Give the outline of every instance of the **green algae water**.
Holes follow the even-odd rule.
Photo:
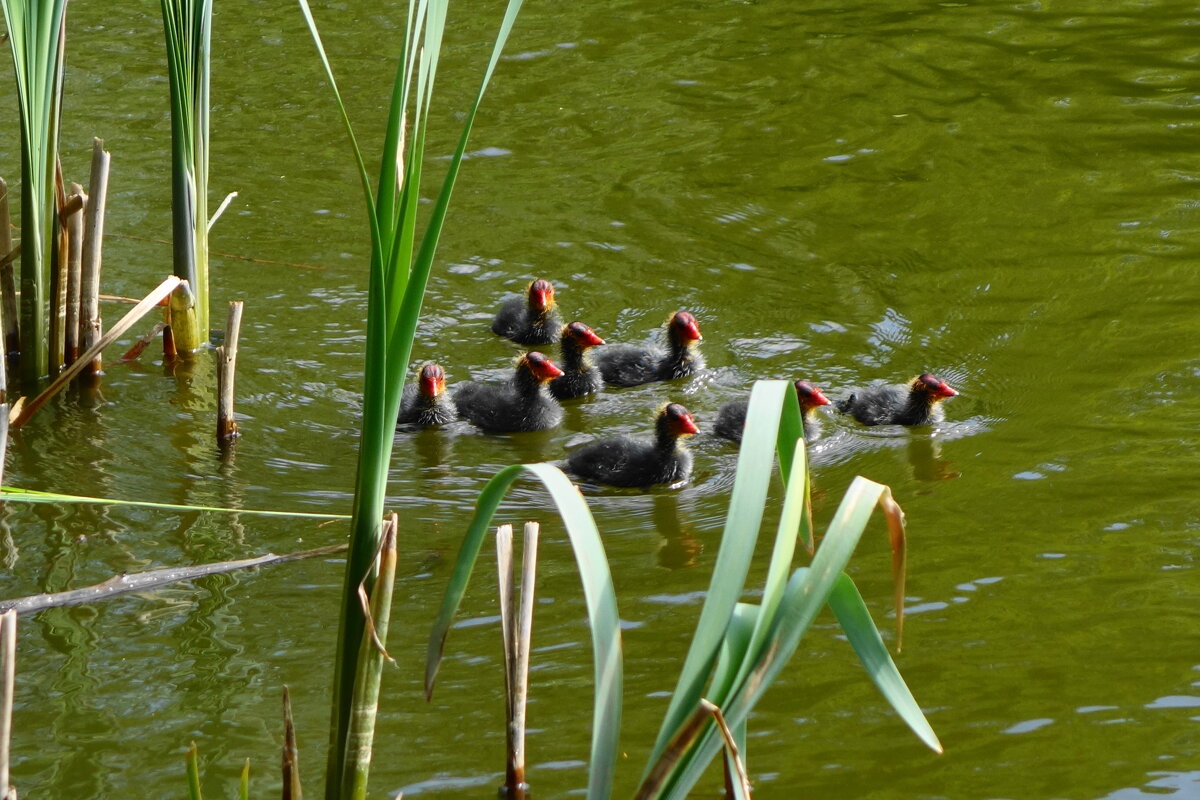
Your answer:
[[[827,613],[749,724],[748,763],[758,798],[833,797],[1057,800],[1200,796],[1200,604],[1197,434],[1200,429],[1200,38],[1200,11],[1180,2],[617,3],[528,4],[484,104],[456,193],[413,356],[442,363],[451,382],[503,376],[518,350],[487,330],[498,301],[537,275],[555,281],[565,317],[582,319],[610,342],[646,341],[677,307],[699,317],[709,369],[690,381],[608,392],[568,408],[562,428],[534,435],[484,436],[464,424],[398,436],[389,503],[401,512],[401,568],[372,778],[375,797],[491,798],[503,774],[503,682],[491,560],[478,569],[431,704],[420,690],[425,639],[477,491],[500,466],[554,458],[600,434],[647,431],[661,402],[683,402],[704,430],[723,401],[743,396],[754,378],[808,378],[834,397],[853,386],[934,371],[961,392],[934,430],[865,429],[829,414],[812,452],[818,528],[856,473],[889,484],[908,514],[910,545],[905,649],[895,659],[947,750],[926,752],[883,703]],[[237,394],[243,439],[224,461],[211,446],[214,381],[158,363],[109,364],[100,398],[56,402],[10,442],[6,481],[27,488],[175,503],[346,512],[353,488],[369,253],[364,210],[342,130],[297,8],[258,2],[218,5],[214,23],[212,201],[240,192],[211,237],[216,321],[228,299],[246,300]],[[292,687],[304,777],[314,793],[323,767],[341,562],[331,557],[25,617],[20,631],[13,781],[25,797],[180,797],[185,747],[197,741],[209,796],[231,796],[246,757],[256,797],[277,791],[280,686]],[[161,22],[154,7],[84,3],[71,9],[62,144],[65,173],[82,179],[95,135],[113,152],[104,291],[141,297],[169,270],[169,124]],[[737,454],[730,444],[706,434],[694,438],[695,472],[687,488],[589,495],[611,559],[625,632],[626,704],[617,797],[633,792],[707,587]],[[121,572],[303,549],[342,540],[345,525],[140,509],[6,505],[0,516],[0,596],[82,587]],[[534,637],[528,776],[539,799],[579,796],[585,783],[591,669],[584,610],[566,539],[533,485],[519,485],[502,517],[545,522]],[[346,3],[314,10],[364,144],[378,141],[403,23],[400,4]],[[454,6],[428,171],[444,164],[502,8]],[[851,567],[886,637],[891,628],[888,548],[879,521]],[[8,71],[0,82],[0,172],[15,186],[20,162],[14,91]],[[716,771],[694,796],[720,795]]]

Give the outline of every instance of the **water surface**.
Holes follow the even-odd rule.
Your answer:
[[[947,750],[927,753],[880,700],[829,615],[822,616],[750,725],[749,764],[759,797],[1130,799],[1200,794],[1196,551],[1200,349],[1197,200],[1197,11],[1187,3],[762,3],[529,5],[481,112],[432,280],[414,358],[440,360],[453,381],[502,375],[517,350],[486,330],[499,299],[537,275],[555,281],[566,316],[583,319],[609,341],[646,341],[676,307],[700,317],[710,370],[688,382],[611,392],[572,407],[561,430],[492,438],[463,425],[398,437],[389,504],[402,512],[403,561],[373,777],[375,796],[490,798],[503,767],[502,678],[490,557],[482,559],[432,705],[419,692],[424,639],[476,493],[495,470],[514,461],[552,459],[597,434],[647,431],[655,408],[669,398],[687,404],[702,425],[756,378],[809,378],[830,392],[934,370],[961,391],[935,431],[869,430],[829,417],[812,455],[819,525],[856,473],[890,484],[910,519],[907,645],[896,660]],[[225,461],[210,447],[213,381],[166,370],[154,359],[109,367],[99,403],[58,402],[12,441],[6,477],[12,486],[232,507],[346,511],[353,489],[368,248],[356,175],[298,9],[263,3],[219,4],[214,25],[213,198],[241,193],[213,234],[215,306],[246,299],[238,405],[244,437]],[[305,775],[315,789],[323,764],[340,560],[326,558],[23,619],[13,781],[27,797],[165,796],[183,791],[183,748],[199,743],[209,793],[231,795],[242,760],[251,757],[259,793],[276,782],[280,685],[293,687]],[[169,139],[160,21],[149,7],[72,5],[63,162],[68,175],[83,176],[94,134],[114,153],[105,291],[144,295],[169,266]],[[682,489],[589,495],[613,566],[625,628],[626,704],[618,797],[632,792],[691,632],[716,551],[736,454],[725,442],[697,436],[694,481]],[[292,550],[339,541],[345,527],[208,514],[7,505],[0,519],[5,597],[88,585],[118,572]],[[534,486],[519,485],[504,518],[545,522],[530,715],[530,778],[540,798],[576,796],[585,784],[591,670],[582,602],[566,539]],[[398,6],[317,8],[338,75],[368,152],[377,140],[402,24]],[[501,8],[494,1],[476,15],[454,8],[429,173],[445,164]],[[850,570],[885,632],[890,626],[887,543],[877,522]],[[11,80],[0,81],[0,171],[15,185],[19,155]],[[716,775],[695,796],[718,796]]]

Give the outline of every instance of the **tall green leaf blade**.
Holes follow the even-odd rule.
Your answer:
[[[656,761],[676,731],[686,720],[698,703],[735,606],[741,594],[761,523],[774,460],[775,446],[779,436],[780,418],[778,411],[789,391],[794,394],[794,389],[786,381],[758,381],[752,391],[746,418],[751,421],[744,431],[728,513],[706,600],[682,670],[649,760],[650,765]],[[648,766],[643,778],[650,772]]]
[[[408,284],[404,293],[402,309],[394,335],[392,345],[403,358],[398,358],[390,376],[401,383],[408,363],[412,339],[415,334],[425,290],[441,233],[445,223],[451,197],[477,113],[524,0],[509,0],[488,65],[475,98],[467,114],[457,146],[451,159],[440,191],[436,199],[418,252],[413,261]]]
[[[900,674],[886,647],[854,582],[844,572],[839,577],[829,598],[829,604],[872,680],[883,695],[915,734],[929,747],[937,753],[944,751],[941,744]]]
[[[603,544],[588,506],[579,491],[556,466],[546,463],[508,466],[493,477],[481,493],[455,562],[454,568],[428,641],[425,682],[427,697],[432,694],[446,639],[454,616],[462,600],[486,533],[497,508],[514,482],[523,475],[535,477],[543,483],[563,520],[572,545],[583,586],[593,643],[595,693],[588,791],[588,800],[606,800],[610,796],[618,752],[622,686],[621,637],[614,589]]]

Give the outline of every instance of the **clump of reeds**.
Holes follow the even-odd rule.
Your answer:
[[[760,380],[753,390],[721,545],[695,633],[638,790],[638,800],[684,800],[712,760],[724,750],[727,769],[726,788],[731,797],[749,798],[749,785],[743,760],[748,715],[788,662],[819,610],[828,603],[874,682],[903,720],[925,744],[940,753],[941,745],[898,672],[854,584],[844,570],[875,508],[884,513],[892,546],[898,645],[902,628],[905,552],[904,516],[886,486],[858,477],[852,482],[808,567],[792,566],[798,540],[812,553],[814,542],[802,415],[792,383]],[[465,592],[487,525],[514,481],[524,474],[542,481],[566,526],[582,579],[593,639],[595,692],[588,800],[608,800],[618,759],[622,677],[620,631],[611,578],[598,531],[580,493],[558,468],[547,463],[502,469],[484,488],[465,536],[429,640],[426,668],[426,691],[431,693],[452,618]],[[757,604],[740,602],[761,526],[776,462],[785,483],[784,497],[767,576]]]
[[[171,299],[171,325],[175,346],[182,353],[191,353],[207,342],[209,319],[208,185],[209,177],[209,113],[212,0],[161,0],[167,56],[172,128],[172,167],[173,273],[188,283]]]
[[[50,363],[47,330],[49,275],[56,245],[54,234],[56,209],[55,183],[65,50],[65,0],[1,0],[16,77],[21,133],[21,271],[20,374],[23,382],[31,386],[48,373]]]

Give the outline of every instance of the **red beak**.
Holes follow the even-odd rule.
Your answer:
[[[547,381],[558,377],[564,374],[562,370],[549,359],[539,353],[533,352],[528,355],[528,360],[529,366],[533,374],[541,381]]]
[[[530,306],[539,311],[544,311],[551,306],[553,302],[554,290],[552,284],[545,280],[540,279],[532,282],[529,288],[528,301]]]
[[[588,347],[595,346],[604,345],[605,341],[596,334],[590,328],[585,333],[581,335],[581,344]]]
[[[811,394],[806,398],[804,406],[812,408],[831,404],[828,399],[819,388],[813,387]]]
[[[444,374],[439,370],[423,369],[420,375],[419,382],[419,390],[421,394],[430,397],[435,397],[441,394],[444,390]]]
[[[944,382],[942,382],[935,392],[936,396],[946,398],[957,396],[959,393]]]
[[[699,430],[690,414],[685,414],[676,420],[680,435],[689,434],[698,434]]]
[[[698,341],[703,339],[696,319],[690,312],[676,312],[674,322],[676,327],[681,333],[686,341]]]

